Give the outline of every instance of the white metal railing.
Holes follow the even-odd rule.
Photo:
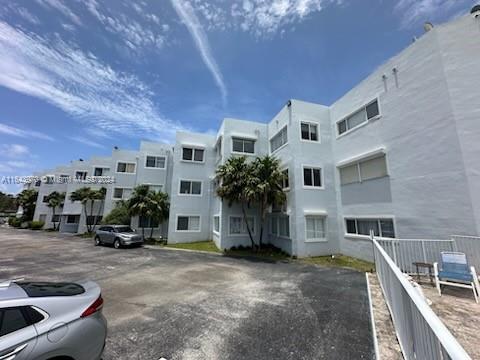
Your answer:
[[[400,269],[375,238],[371,236],[373,244],[376,272],[388,307],[390,312],[404,358],[408,360],[430,359],[434,360],[441,359],[464,360],[471,359],[470,357],[428,305],[424,299],[406,278]]]
[[[432,264],[436,262],[440,262],[440,253],[443,251],[457,251],[466,253],[469,265],[474,266],[477,270],[480,269],[480,237],[468,236],[452,235],[452,238],[448,240],[428,239],[404,239],[382,238],[376,238],[378,242],[392,259],[402,272],[411,274],[417,272],[414,262],[422,262]]]
[[[455,243],[456,251],[462,252],[466,254],[468,262],[470,266],[474,266],[478,274],[480,270],[480,237],[472,236],[452,235],[452,239]]]

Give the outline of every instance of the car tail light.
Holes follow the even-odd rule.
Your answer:
[[[104,301],[103,300],[102,296],[100,295],[95,302],[94,302],[82,313],[81,318],[87,317],[95,313],[100,310],[103,306]]]

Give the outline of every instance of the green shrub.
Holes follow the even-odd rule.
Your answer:
[[[8,220],[8,224],[13,227],[19,228],[20,227],[22,222],[21,218],[11,217]]]
[[[29,228],[31,228],[33,230],[38,230],[42,229],[45,224],[43,221],[31,221],[29,224]]]

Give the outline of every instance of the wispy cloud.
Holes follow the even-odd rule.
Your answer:
[[[60,0],[36,0],[37,2],[38,3],[46,8],[50,8],[54,9],[58,11],[73,22],[78,25],[82,25],[82,21],[81,20],[65,3]]]
[[[35,25],[39,25],[41,23],[39,19],[29,11],[25,8],[21,7],[17,7],[16,11],[20,17],[21,16],[24,20],[26,20]]]
[[[212,53],[207,36],[192,6],[188,1],[182,0],[170,0],[176,12],[189,31],[202,58],[205,64],[210,71],[216,83],[220,90],[224,104],[226,103],[227,95],[227,89],[223,79],[223,76]]]
[[[83,121],[105,130],[116,131],[131,135],[143,135],[148,132],[153,137],[169,140],[174,136],[176,130],[183,129],[181,125],[162,116],[157,109],[152,99],[154,95],[150,88],[136,77],[125,73],[118,72],[103,63],[93,54],[84,52],[61,40],[50,41],[46,38],[28,33],[0,21],[0,52],[2,56],[0,63],[0,85],[19,92],[42,99]],[[9,130],[4,127],[4,132]]]
[[[466,9],[477,1],[471,0],[399,0],[395,7],[395,11],[401,15],[401,27],[406,28],[410,27],[420,22],[433,21],[440,17],[451,12],[453,8],[458,11],[463,8]]]
[[[28,147],[24,145],[18,144],[3,144],[0,149],[3,156],[13,158],[23,157],[28,156],[30,155],[30,151]]]
[[[0,133],[13,136],[24,138],[35,138],[45,140],[53,141],[54,139],[50,136],[46,134],[39,132],[31,130],[26,130],[0,123]],[[1,69],[1,65],[0,63],[0,67]]]
[[[92,147],[101,148],[105,148],[105,146],[88,138],[81,136],[71,136],[73,137],[69,137],[69,139],[88,146]]]

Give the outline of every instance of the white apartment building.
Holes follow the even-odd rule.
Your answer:
[[[147,183],[170,194],[171,207],[168,223],[158,227],[157,232],[168,236],[168,242],[190,242],[211,239],[221,248],[243,245],[248,246],[250,242],[238,206],[230,207],[215,195],[215,169],[231,156],[253,157],[271,154],[279,158],[288,178],[284,185],[288,201],[284,207],[271,210],[264,240],[294,255],[307,256],[339,253],[372,260],[372,250],[368,235],[371,228],[378,235],[386,237],[447,238],[452,234],[480,235],[480,76],[480,17],[465,16],[435,27],[396,56],[389,60],[358,85],[330,106],[326,106],[295,100],[290,100],[268,124],[225,118],[216,136],[194,133],[178,132],[173,146],[142,142],[139,151],[114,150],[110,158],[97,158],[55,169],[53,173],[74,175],[81,171],[94,172],[100,166],[117,181],[108,187],[103,215],[111,210],[116,199],[127,198],[135,185]],[[66,221],[61,229],[66,230],[72,220],[84,223],[77,204],[68,204],[68,199],[62,213]],[[258,242],[260,215],[257,208],[250,208],[248,218]],[[48,217],[48,211],[39,200],[34,218]],[[41,183],[39,199],[47,193],[50,185]],[[80,224],[75,231],[85,231]]]

